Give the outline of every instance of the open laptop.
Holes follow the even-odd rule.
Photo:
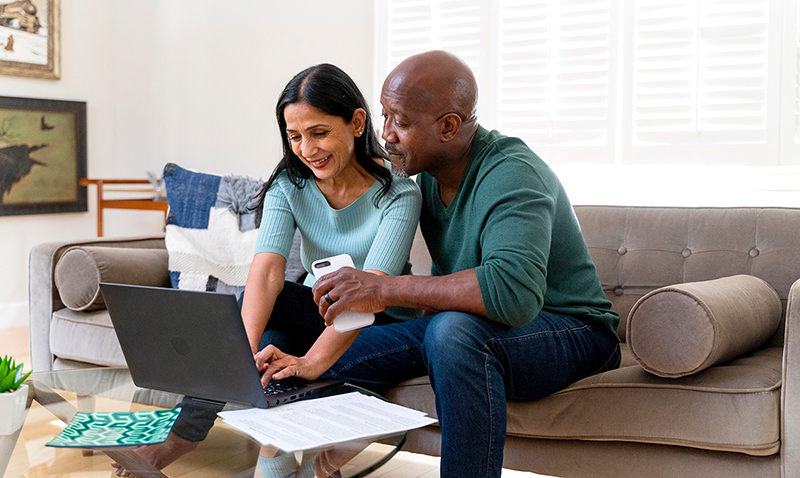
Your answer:
[[[251,405],[260,408],[272,407],[302,398],[325,396],[333,387],[342,383],[338,380],[320,379],[312,381],[282,380],[276,390],[265,390],[254,362],[236,298],[232,294],[106,283],[101,283],[100,287],[134,383],[140,387],[182,394],[207,400]]]

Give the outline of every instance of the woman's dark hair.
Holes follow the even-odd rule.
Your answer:
[[[366,112],[364,134],[354,137],[356,162],[383,185],[373,198],[376,208],[381,198],[389,191],[393,174],[381,164],[377,164],[373,158],[388,158],[379,142],[373,126],[369,108],[362,94],[353,80],[342,69],[330,64],[320,64],[306,69],[294,76],[285,87],[279,98],[276,108],[276,115],[282,144],[283,156],[276,168],[257,196],[256,207],[261,209],[267,191],[281,172],[285,171],[293,184],[299,188],[304,187],[305,181],[312,176],[311,170],[294,153],[287,133],[284,112],[287,105],[298,103],[305,103],[322,111],[329,115],[340,117],[347,123],[351,122],[356,109],[361,108]]]

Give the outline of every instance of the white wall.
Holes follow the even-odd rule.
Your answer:
[[[256,0],[219,1],[203,0],[62,0],[61,42],[61,80],[41,80],[0,76],[0,95],[86,101],[88,124],[88,176],[102,178],[144,178],[148,170],[160,172],[166,162],[208,172],[266,177],[278,161],[280,147],[273,108],[283,86],[297,72],[316,63],[329,62],[340,66],[356,80],[367,98],[372,98],[374,4],[370,0],[279,2]],[[30,248],[41,242],[94,237],[95,231],[94,188],[89,189],[89,212],[81,213],[0,217],[0,262],[4,270],[0,277],[0,329],[27,324],[27,264]],[[105,214],[105,236],[121,236],[162,232],[163,220],[159,213],[110,209]]]

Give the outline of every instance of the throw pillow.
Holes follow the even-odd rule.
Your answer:
[[[169,271],[173,288],[231,293],[241,297],[252,260],[262,212],[259,208],[253,208],[263,181],[243,176],[220,176],[192,171],[170,163],[165,166],[164,179],[169,207],[165,241],[169,256]],[[287,280],[296,280],[304,270],[300,264],[299,251],[299,236],[296,236],[290,257],[287,261]]]
[[[169,287],[170,283],[167,271],[168,255],[165,249],[151,249],[93,246],[79,246],[68,249],[61,257],[56,265],[54,273],[55,284],[62,302],[71,310],[80,311],[100,310],[105,308],[104,299],[99,287],[99,282],[107,282],[143,285],[157,287]]]
[[[639,299],[630,312],[627,324],[627,339],[631,352],[642,367],[649,372],[662,377],[679,377],[689,375],[747,352],[763,344],[777,329],[781,318],[781,304],[777,292],[763,280],[749,275],[738,275],[708,281],[678,284],[654,290]]]

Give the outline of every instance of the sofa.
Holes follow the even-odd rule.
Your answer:
[[[583,379],[556,393],[534,402],[508,402],[508,423],[504,467],[563,477],[800,477],[800,273],[800,208],[686,208],[575,206],[576,214],[607,297],[621,317],[622,363],[618,369]],[[119,248],[120,254],[165,248],[164,236],[156,236],[48,243],[35,246],[30,253],[30,329],[33,370],[39,371],[99,366],[125,366],[106,310],[78,311],[65,308],[55,282],[56,267],[65,252],[76,247]],[[391,401],[435,415],[433,392],[426,376],[381,392]],[[404,450],[433,455],[439,454],[440,430],[434,425],[409,432]],[[410,254],[416,274],[428,269],[431,260],[419,235]],[[675,373],[665,368],[684,367],[680,360],[697,355],[692,347],[709,351],[702,365]],[[679,317],[678,326],[665,327],[669,313]],[[679,322],[698,315],[703,316],[687,329]],[[105,249],[105,261],[113,261],[115,249]],[[166,266],[160,273],[168,281]],[[756,337],[746,343],[739,338]]]

